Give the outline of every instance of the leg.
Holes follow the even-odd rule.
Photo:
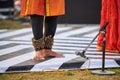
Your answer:
[[[43,16],[33,15],[31,16],[29,17],[31,17],[32,29],[34,38],[32,39],[33,45],[35,49],[36,53],[35,51],[35,55],[33,59],[35,60],[39,60],[44,59],[44,57],[42,53],[42,49],[44,48],[44,39],[42,38],[43,34]]]
[[[33,15],[31,17],[30,15],[32,25],[32,29],[34,38],[37,40],[41,38],[42,38],[43,34],[43,19],[44,17],[43,16]]]
[[[54,37],[56,30],[57,26],[57,22],[58,16],[49,16],[51,17],[46,17],[45,20],[45,34],[44,32],[45,38],[45,43],[44,47],[43,52],[44,53],[46,57],[51,57],[49,56],[56,57],[64,57],[62,55],[57,53],[53,51],[52,52],[52,47],[54,39]]]
[[[53,38],[54,37],[56,30],[57,26],[58,16],[48,16],[50,17],[46,17],[45,20],[45,30],[44,35],[46,36],[50,36],[50,34]]]

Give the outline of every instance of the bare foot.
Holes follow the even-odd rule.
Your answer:
[[[41,49],[40,51],[36,51],[35,53],[35,57],[34,55],[33,60],[44,60],[45,59],[43,54]]]
[[[64,56],[55,52],[51,50],[43,49],[42,52],[44,54],[45,58],[50,57],[57,57],[61,58],[64,57]]]

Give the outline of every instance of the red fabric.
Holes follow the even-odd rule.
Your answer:
[[[120,0],[102,0],[102,3],[101,16],[100,29],[105,23],[105,22],[109,21],[109,23],[106,29],[106,51],[115,52],[120,52]],[[102,44],[103,36],[101,33],[98,38],[97,44],[97,48],[101,50],[102,48]]]

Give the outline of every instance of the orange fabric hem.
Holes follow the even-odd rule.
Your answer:
[[[117,50],[109,50],[107,49],[104,51],[108,52],[119,53],[119,51]],[[101,51],[102,51],[102,47],[97,45],[96,48]]]
[[[20,15],[23,16],[27,16],[37,14],[35,15],[46,16],[58,16],[66,14],[65,13],[65,7],[64,0],[56,0],[58,1],[54,0],[35,0],[37,1],[31,0],[22,0],[21,10]]]
[[[20,14],[20,16],[28,16],[33,15],[35,14],[30,14],[24,15],[26,14]],[[64,12],[63,14],[55,15],[48,15],[51,16],[60,16],[65,15]],[[35,15],[45,16],[47,16],[42,14],[37,14]]]

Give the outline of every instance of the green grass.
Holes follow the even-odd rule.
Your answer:
[[[25,26],[20,23],[21,22],[10,20],[0,20],[0,29],[18,29],[25,28]]]
[[[0,74],[0,80],[120,80],[120,69],[118,68],[116,69],[110,69],[108,70],[113,71],[117,74],[113,75],[97,75],[91,74],[91,70],[80,70],[66,71],[61,71],[47,72],[36,72],[22,73],[15,73],[9,74],[11,73],[7,74]]]

